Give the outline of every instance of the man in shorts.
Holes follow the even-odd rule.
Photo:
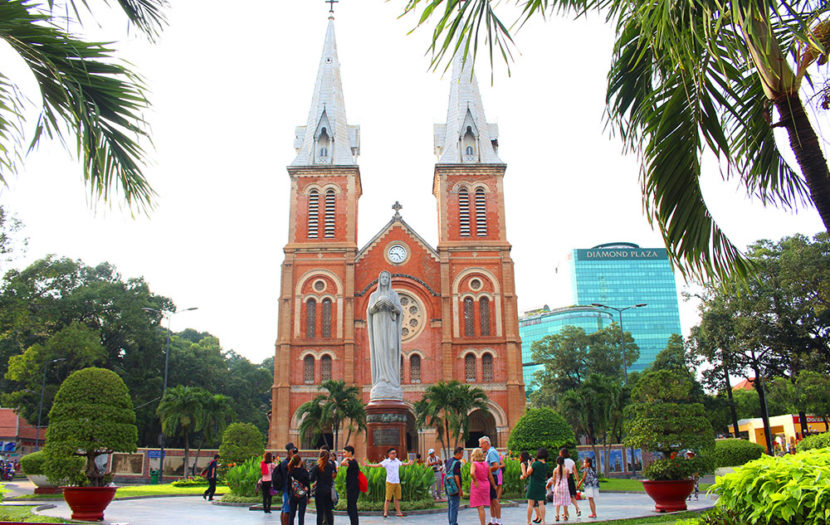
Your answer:
[[[395,448],[391,448],[387,450],[387,458],[380,462],[375,464],[367,463],[365,465],[372,468],[383,467],[386,471],[386,490],[384,506],[384,518],[388,518],[388,508],[390,500],[394,500],[394,504],[398,518],[403,516],[400,506],[400,501],[402,494],[399,473],[400,466],[405,466],[412,465],[414,461],[401,462],[397,457],[397,452]]]
[[[286,459],[279,463],[278,467],[280,470],[283,481],[283,487],[273,487],[282,491],[282,504],[280,517],[281,525],[289,525],[291,517],[291,497],[289,484],[290,477],[288,471],[288,464],[295,453],[297,453],[297,449],[292,441],[285,445],[287,455]]]
[[[479,446],[485,454],[485,461],[489,466],[495,480],[497,476],[498,471],[501,467],[501,460],[497,450],[491,446],[491,442],[489,436],[484,436],[479,439]],[[501,520],[501,513],[499,487],[490,485],[490,512],[491,518],[487,525],[502,525]]]
[[[564,458],[564,467],[566,474],[571,503],[574,505],[577,516],[581,516],[581,512],[578,505],[576,497],[577,493],[575,477],[577,475],[575,462],[569,457],[569,450],[565,447],[561,447],[559,453],[559,455]]]

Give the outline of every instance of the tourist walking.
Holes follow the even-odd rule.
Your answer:
[[[548,456],[548,450],[543,447],[537,450],[536,461],[531,464],[526,464],[530,461],[530,457],[527,452],[523,452],[522,460],[523,460],[521,479],[529,479],[526,495],[528,503],[527,510],[527,525],[531,525],[531,523],[544,523],[545,513],[545,485],[548,468],[546,464]],[[530,521],[535,507],[537,519]]]
[[[271,502],[272,498],[271,491],[271,487],[272,473],[275,467],[272,454],[269,452],[265,452],[263,459],[260,464],[261,474],[260,482],[263,501],[263,507],[264,513],[271,513]]]
[[[564,466],[566,473],[567,481],[570,497],[570,502],[574,505],[577,516],[581,516],[581,512],[576,499],[577,492],[575,479],[577,475],[576,464],[570,457],[569,450],[565,447],[561,447],[559,453],[560,457],[562,457],[564,461]]]
[[[497,472],[501,467],[501,460],[498,451],[491,444],[489,436],[484,436],[479,439],[479,445],[486,456],[486,462],[492,475],[492,481],[490,493],[490,520],[487,525],[501,525],[501,519],[500,496],[498,492],[498,485],[495,479]]]
[[[298,525],[304,525],[304,519],[307,506],[310,496],[310,475],[304,464],[300,455],[295,452],[291,458],[287,468],[287,484],[289,488],[290,498],[288,525],[294,525],[295,516],[298,520]]]
[[[455,447],[453,456],[446,462],[444,486],[444,491],[447,498],[448,506],[448,525],[457,525],[458,512],[460,505],[460,501],[463,496],[461,466],[461,462],[463,457],[464,447]]]
[[[292,441],[285,445],[286,453],[286,458],[278,464],[278,476],[272,476],[272,486],[275,485],[277,479],[281,481],[281,487],[274,486],[273,488],[282,492],[282,503],[280,516],[282,525],[288,525],[290,520],[291,506],[290,484],[288,472],[288,466],[293,457],[297,453],[297,449]]]
[[[203,470],[202,476],[206,478],[209,484],[208,489],[203,494],[203,499],[207,499],[209,501],[213,501],[213,497],[216,491],[216,485],[218,473],[218,460],[221,456],[217,453],[204,471]]]
[[[432,488],[432,495],[435,500],[439,499],[441,495],[442,477],[442,459],[436,454],[434,449],[430,448],[428,451],[428,456],[425,464],[432,469],[434,477]]]
[[[310,477],[312,483],[315,483],[315,499],[317,519],[317,525],[334,525],[333,512],[333,502],[332,495],[334,479],[336,475],[336,471],[334,466],[330,460],[330,453],[326,450],[321,450],[318,460],[311,470]]]
[[[548,482],[548,487],[552,488],[553,496],[552,502],[555,510],[555,520],[559,521],[560,506],[563,510],[563,518],[566,522],[569,518],[568,507],[570,503],[570,494],[567,481],[567,472],[564,466],[564,457],[560,456],[556,460],[557,466],[554,470],[553,476]]]
[[[400,507],[400,500],[402,496],[399,473],[400,466],[405,466],[412,465],[415,460],[410,460],[406,462],[401,462],[397,457],[397,451],[394,447],[387,450],[387,457],[381,462],[376,464],[366,463],[366,466],[373,468],[383,467],[386,471],[386,490],[384,506],[384,518],[388,518],[388,508],[390,500],[394,500],[394,505],[396,510],[396,514],[399,518],[404,516]]]
[[[349,517],[351,525],[358,525],[359,521],[357,506],[357,501],[360,493],[359,486],[359,475],[360,471],[358,463],[354,455],[354,447],[348,445],[344,447],[343,457],[344,456],[341,466],[346,465],[346,478],[345,483],[346,487],[347,507],[347,513]]]
[[[533,462],[533,461],[530,455],[527,451],[522,451],[520,455],[520,464],[521,472],[520,479],[524,480],[528,478],[529,474],[529,470]],[[533,500],[533,506],[536,510],[536,519],[532,519],[532,523],[538,524],[543,521],[540,517],[538,501]],[[527,490],[529,483],[524,487]],[[548,452],[545,450],[546,456]]]
[[[470,507],[477,508],[480,521],[480,525],[485,525],[485,508],[491,505],[491,489],[496,484],[488,464],[485,460],[485,454],[481,448],[475,448],[470,456],[471,468]]]
[[[599,481],[592,464],[593,462],[592,458],[586,457],[583,461],[583,474],[576,488],[582,487],[585,496],[588,500],[591,511],[589,518],[597,518],[595,501],[598,497],[599,493]]]

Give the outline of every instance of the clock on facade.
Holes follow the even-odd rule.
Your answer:
[[[395,244],[388,249],[387,254],[388,259],[393,263],[399,264],[405,261],[407,257],[407,248],[400,244]]]

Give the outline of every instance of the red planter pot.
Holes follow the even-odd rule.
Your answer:
[[[102,521],[104,518],[104,511],[112,500],[117,489],[116,487],[62,487],[64,498],[67,503],[72,510],[72,514],[71,518],[75,520],[94,521]]]
[[[646,493],[654,500],[656,512],[671,512],[687,510],[686,500],[692,492],[694,488],[694,480],[663,480],[659,481],[643,480],[642,482]]]

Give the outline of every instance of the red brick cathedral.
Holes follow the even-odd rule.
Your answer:
[[[392,219],[364,246],[358,246],[358,205],[362,192],[360,170],[356,161],[360,148],[359,127],[347,124],[333,24],[330,20],[308,119],[295,133],[296,158],[288,168],[291,181],[289,233],[282,270],[269,447],[279,449],[289,440],[308,448],[316,445],[299,438],[297,408],[320,393],[317,386],[331,378],[360,386],[367,403],[372,381],[366,323],[366,305],[382,270],[388,270],[403,307],[401,380],[405,402],[410,406],[421,398],[426,387],[438,381],[456,380],[483,388],[490,400],[489,414],[470,413],[471,441],[488,434],[496,446],[505,446],[509,432],[524,411],[525,401],[513,263],[506,235],[503,181],[506,166],[498,156],[497,126],[486,121],[477,82],[469,69],[456,60],[451,81],[447,122],[434,127],[436,162],[432,185],[438,212],[438,248],[432,247],[403,220],[396,202]],[[410,413],[406,442],[410,452],[422,452],[438,443],[433,429],[418,430]],[[365,435],[351,438],[358,451],[365,451]]]

